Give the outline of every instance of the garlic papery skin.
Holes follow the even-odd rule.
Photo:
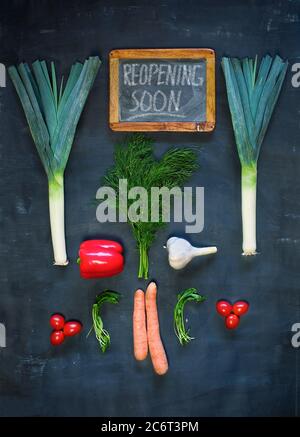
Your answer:
[[[175,269],[179,270],[185,267],[194,257],[212,254],[217,252],[217,247],[213,246],[209,247],[198,248],[193,246],[186,240],[182,238],[172,237],[167,240],[166,247],[168,251],[168,258],[170,266]]]

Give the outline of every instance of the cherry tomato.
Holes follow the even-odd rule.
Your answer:
[[[239,317],[235,314],[231,314],[225,318],[225,325],[227,329],[234,329],[238,326],[240,321]]]
[[[59,331],[57,330],[62,330],[64,326],[65,322],[65,318],[60,314],[53,314],[50,319],[50,324],[53,329]]]
[[[67,336],[74,336],[79,333],[82,329],[82,325],[80,322],[76,321],[70,321],[66,323],[65,323],[63,331],[66,337]]]
[[[50,341],[53,346],[59,345],[63,343],[65,338],[63,331],[53,330],[50,336]]]
[[[219,300],[216,304],[216,309],[219,315],[226,317],[227,316],[231,313],[233,307],[232,306],[228,301],[224,300]]]
[[[249,309],[249,305],[248,302],[244,301],[236,301],[233,306],[233,310],[234,314],[238,315],[239,316],[243,315],[247,313]]]

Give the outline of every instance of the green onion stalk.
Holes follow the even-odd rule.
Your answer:
[[[88,336],[93,329],[97,340],[98,340],[100,348],[103,353],[109,348],[110,344],[110,335],[108,331],[104,328],[103,321],[101,317],[101,313],[103,304],[105,303],[118,304],[120,300],[121,296],[118,292],[113,291],[109,290],[105,290],[96,297],[96,301],[92,308],[92,314],[93,326],[88,334]]]
[[[263,58],[258,69],[257,60],[246,58],[242,60],[225,57],[221,60],[225,77],[228,100],[238,153],[241,165],[242,223],[243,231],[243,255],[256,255],[256,203],[257,181],[257,163],[262,143],[275,106],[286,74],[288,63],[284,61],[277,55],[274,59],[268,55]]]
[[[83,63],[76,62],[71,68],[69,76],[64,87],[64,79],[63,76],[58,87],[55,66],[52,61],[50,72],[45,61],[35,61],[32,65],[32,70],[26,63],[22,63],[16,67],[12,65],[8,70],[11,78],[21,102],[30,130],[31,134],[48,179],[49,195],[49,208],[51,232],[54,256],[54,264],[64,266],[68,264],[65,239],[64,206],[64,173],[72,146],[78,122],[100,66],[100,61],[98,57],[91,57]]]
[[[177,337],[181,345],[184,345],[195,339],[189,335],[189,331],[187,330],[185,325],[184,310],[185,306],[187,302],[192,301],[199,303],[205,302],[206,297],[199,294],[196,288],[189,288],[178,294],[177,298],[177,302],[174,309],[174,330]]]

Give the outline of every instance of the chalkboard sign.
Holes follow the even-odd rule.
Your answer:
[[[137,50],[113,50],[110,54],[110,126],[113,130],[126,131],[211,131],[215,125],[215,55],[212,49],[139,49]]]

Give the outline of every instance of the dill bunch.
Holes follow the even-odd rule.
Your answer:
[[[148,197],[148,221],[131,221],[126,212],[127,217],[127,221],[130,225],[139,251],[139,266],[138,277],[148,279],[149,260],[148,257],[149,250],[156,236],[157,231],[166,224],[163,220],[161,195],[159,201],[159,216],[157,221],[151,223],[151,188],[156,187],[160,188],[165,187],[169,189],[176,187],[181,187],[197,168],[197,156],[194,150],[187,148],[173,148],[166,152],[159,160],[154,157],[153,150],[153,141],[141,134],[134,134],[122,143],[116,146],[114,154],[114,166],[107,173],[104,178],[104,185],[114,189],[117,197],[117,208],[119,208],[119,179],[127,179],[128,193],[132,187],[142,187],[147,191]],[[127,208],[137,199],[132,200],[128,199]]]

